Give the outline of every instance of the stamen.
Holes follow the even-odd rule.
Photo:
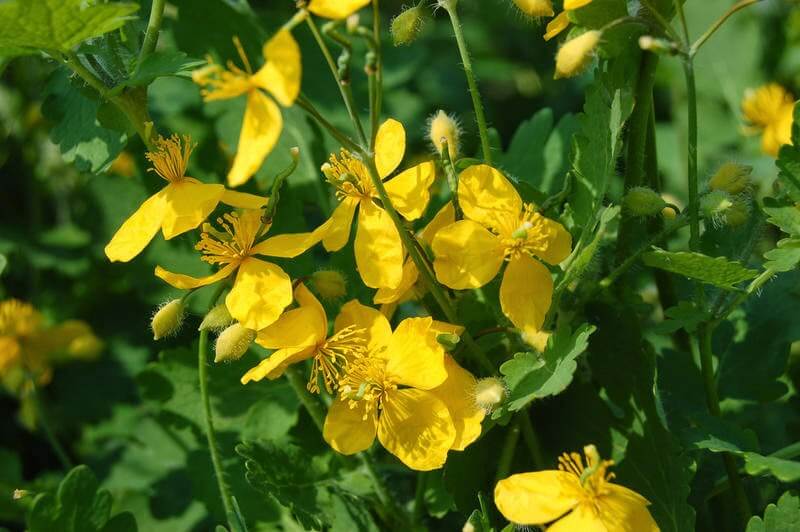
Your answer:
[[[374,410],[381,410],[386,399],[387,392],[397,389],[397,385],[390,381],[386,380],[385,373],[386,360],[373,356],[364,356],[349,361],[345,375],[338,383],[341,401],[348,401],[349,408],[354,409],[361,404],[365,405],[363,418],[365,421]]]
[[[233,36],[233,42],[242,61],[248,74],[252,75],[253,72],[250,64],[240,40],[238,36]]]
[[[346,370],[349,362],[358,358],[363,357],[366,353],[366,347],[363,335],[365,330],[352,325],[339,331],[328,339],[320,346],[315,354],[310,377],[307,388],[311,393],[319,393],[318,377],[321,372],[326,391],[331,394],[336,389],[340,379],[340,369]]]
[[[337,199],[342,200],[346,197],[367,198],[372,195],[372,184],[368,177],[366,169],[363,162],[354,157],[349,151],[342,149],[339,154],[331,154],[328,162],[324,164],[321,169],[327,182],[334,187]]]
[[[249,211],[241,215],[234,213],[227,213],[222,217],[217,219],[217,223],[225,233],[217,230],[205,231],[201,234],[201,238],[195,248],[203,253],[202,260],[211,264],[227,264],[241,260],[247,256],[260,232],[261,225],[260,216],[260,211]]]
[[[153,171],[169,182],[173,183],[180,182],[184,177],[189,158],[195,146],[188,135],[180,137],[176,134],[172,134],[169,138],[159,137],[155,142],[156,147],[154,151],[147,152],[145,156],[154,166],[147,171]]]
[[[509,259],[524,254],[535,254],[545,251],[550,241],[552,229],[546,224],[546,220],[542,215],[535,211],[535,207],[531,204],[525,204],[518,220],[508,220],[505,227],[500,228],[501,236],[504,236],[503,241],[506,258]]]

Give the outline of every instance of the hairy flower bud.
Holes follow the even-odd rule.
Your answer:
[[[721,221],[725,215],[726,211],[730,209],[734,203],[732,196],[723,190],[715,190],[702,196],[700,200],[700,211],[704,218],[717,222]]]
[[[514,3],[520,11],[529,16],[534,17],[549,17],[554,15],[554,12],[551,0],[513,0]]]
[[[198,328],[199,331],[208,330],[219,331],[223,330],[232,324],[234,320],[224,303],[220,303],[211,309],[205,316]]]
[[[475,404],[487,413],[493,411],[505,398],[507,394],[507,389],[505,384],[501,379],[494,377],[489,377],[478,380],[475,386],[474,393]]]
[[[217,338],[215,346],[215,363],[237,360],[243,356],[257,336],[256,331],[244,327],[238,323],[234,323],[225,329]]]
[[[333,270],[319,270],[311,275],[311,280],[316,291],[321,298],[328,300],[335,300],[346,296],[346,279],[340,272]]]
[[[394,46],[400,46],[410,44],[416,40],[420,33],[424,25],[427,16],[424,5],[421,1],[420,3],[403,11],[391,21],[390,31],[393,39]]]
[[[151,326],[154,336],[154,341],[176,333],[181,327],[185,314],[185,306],[182,299],[173,299],[160,307],[154,315],[151,321]]]
[[[724,218],[724,223],[731,227],[738,227],[744,225],[749,220],[751,208],[748,202],[740,198],[735,198],[731,207],[725,211]]]
[[[595,30],[590,30],[566,42],[559,50],[556,57],[556,71],[553,79],[565,78],[569,78],[581,73],[590,61],[593,53],[602,35],[601,31]]]
[[[727,162],[722,165],[712,177],[709,182],[709,188],[716,191],[719,190],[726,192],[732,195],[736,195],[745,191],[750,186],[750,176],[753,170],[752,166],[744,165],[732,162]]]
[[[660,195],[652,189],[645,187],[631,187],[623,199],[623,203],[626,209],[632,216],[639,217],[646,217],[655,215],[662,211],[667,204]]]
[[[432,115],[429,120],[429,138],[432,145],[437,154],[441,154],[446,141],[449,156],[451,161],[457,160],[459,149],[459,141],[461,133],[460,127],[457,120],[440,109],[436,114]]]

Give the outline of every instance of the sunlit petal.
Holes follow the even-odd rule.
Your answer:
[[[459,204],[465,217],[487,227],[499,230],[505,226],[509,220],[517,221],[522,208],[522,200],[511,182],[499,171],[485,164],[470,166],[459,174],[458,191]]]
[[[486,284],[496,276],[505,259],[501,241],[496,236],[479,224],[470,220],[462,220],[438,230],[433,240],[432,247],[435,256],[434,269],[438,280],[450,288],[459,289],[477,288]]]
[[[165,281],[173,287],[181,289],[192,289],[212,284],[225,278],[232,274],[239,264],[232,263],[226,265],[215,273],[205,277],[197,278],[190,276],[171,272],[166,270],[159,266],[155,267],[155,275]]]
[[[252,90],[248,92],[247,103],[235,158],[228,174],[228,184],[233,187],[244,184],[258,171],[267,155],[271,152],[278,140],[283,126],[283,120],[278,105],[259,90]]]
[[[431,329],[433,319],[428,318],[407,318],[398,325],[391,338],[386,351],[386,376],[393,382],[403,385],[425,390],[431,389],[441,384],[448,377],[444,365],[444,351],[441,345],[436,341],[436,332]]]
[[[368,350],[374,353],[383,352],[388,345],[392,336],[391,325],[385,316],[377,309],[363,305],[356,300],[352,300],[341,307],[340,312],[334,321],[334,330],[338,332],[348,326],[352,326],[363,331],[362,334],[365,339]]]
[[[231,315],[235,319],[244,327],[254,330],[262,330],[277,320],[283,311],[292,301],[292,287],[291,280],[282,269],[275,265],[255,258],[247,258],[241,264],[233,287],[226,298],[226,305]]]
[[[233,207],[238,208],[252,210],[260,209],[265,207],[268,201],[267,197],[246,193],[239,192],[226,189],[221,197],[220,202]]]
[[[266,42],[263,48],[263,54],[266,60],[264,66],[250,79],[254,84],[271,93],[279,103],[287,107],[292,105],[296,99],[300,91],[302,72],[300,48],[289,30],[280,30],[270,39]]]
[[[294,347],[281,349],[275,351],[257,365],[246,372],[241,378],[241,383],[246,384],[252,381],[257,382],[265,378],[272,380],[280,377],[288,366],[295,363],[310,358],[314,352],[313,348]]]
[[[441,384],[430,391],[447,405],[456,431],[456,436],[451,448],[455,450],[463,450],[480,436],[482,428],[481,424],[485,416],[485,411],[476,404],[475,395],[476,378],[468,371],[463,368],[449,355],[445,355],[445,367],[447,374],[447,379]]]
[[[369,202],[362,202],[358,217],[358,225],[354,248],[357,267],[364,284],[372,288],[378,288],[382,287],[395,288],[399,285],[402,279],[403,261],[404,256],[402,242],[398,231],[387,212],[383,209]]]
[[[323,238],[323,245],[327,251],[338,251],[347,243],[350,237],[352,221],[356,208],[359,203],[357,199],[347,197],[340,203],[334,211],[328,223],[324,224],[327,228],[326,233]]]
[[[500,288],[500,300],[502,311],[516,327],[522,330],[530,329],[535,330],[540,330],[551,303],[553,290],[552,276],[545,266],[525,254],[514,258],[510,261],[504,273]]]
[[[164,218],[166,207],[166,192],[162,190],[143,202],[140,206],[120,227],[105,248],[106,256],[112,261],[128,262],[140,253],[152,239],[160,227]]]
[[[376,136],[375,147],[375,161],[380,177],[384,178],[391,174],[399,165],[403,158],[405,153],[406,143],[406,137],[405,130],[402,124],[396,120],[392,119],[388,119],[380,126]]]
[[[174,237],[199,226],[209,215],[215,209],[225,192],[224,186],[219,184],[210,184],[194,183],[186,181],[169,184],[164,190],[166,206],[162,227],[162,231],[165,239],[170,239]]]
[[[336,398],[330,407],[323,428],[323,436],[326,442],[334,449],[340,453],[348,455],[368,449],[371,445],[375,438],[377,427],[377,421],[374,409],[367,414],[365,410],[366,403],[362,401],[357,404],[355,408],[350,408],[348,401]]]
[[[311,0],[308,8],[310,12],[318,16],[337,20],[345,18],[360,9],[369,4],[371,0]]]
[[[424,213],[430,199],[430,194],[429,190],[435,178],[436,170],[434,163],[429,161],[415,166],[402,172],[385,183],[385,187],[392,204],[401,215],[408,220],[416,220]]]
[[[560,517],[577,505],[581,495],[581,487],[577,476],[563,471],[542,471],[513,475],[497,483],[494,494],[495,504],[505,518],[514,523],[524,525],[544,524]]]

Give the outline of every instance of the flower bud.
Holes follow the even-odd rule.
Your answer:
[[[665,207],[666,203],[660,195],[652,189],[645,187],[634,187],[629,189],[623,200],[623,203],[626,209],[632,216],[639,217],[646,217],[655,215],[662,211]]]
[[[457,120],[440,109],[438,112],[429,119],[429,139],[437,154],[441,154],[446,141],[448,150],[448,154],[451,161],[457,160],[459,149],[459,142],[461,131]]]
[[[475,532],[476,530],[475,526],[469,521],[468,521],[463,525],[462,530],[462,532]]]
[[[668,207],[664,207],[661,211],[661,215],[664,220],[670,221],[676,219],[677,215],[677,213],[673,207],[667,206]]]
[[[333,270],[319,270],[311,275],[311,280],[316,291],[320,297],[326,300],[335,300],[346,296],[346,279],[340,272]]]
[[[644,35],[640,37],[638,42],[640,49],[653,52],[653,53],[673,55],[677,54],[679,50],[675,43],[666,39],[658,38],[648,35]]]
[[[712,190],[720,190],[728,193],[732,195],[737,195],[748,189],[750,182],[750,175],[753,169],[752,166],[744,165],[732,162],[727,162],[722,165],[712,177],[709,182],[709,188]]]
[[[700,211],[704,218],[717,222],[721,221],[725,215],[726,211],[733,206],[733,198],[726,192],[722,190],[716,190],[703,195],[700,200]]]
[[[416,40],[424,26],[426,15],[424,5],[422,2],[403,11],[391,21],[390,31],[393,39],[394,46],[400,46],[410,44]]]
[[[437,341],[447,352],[451,352],[455,350],[457,346],[460,341],[460,337],[458,335],[451,333],[441,333],[436,336]]]
[[[27,497],[33,494],[33,492],[23,489],[14,489],[12,496],[13,501],[14,500],[19,500],[23,498]]]
[[[518,9],[528,16],[535,17],[549,17],[554,15],[554,12],[551,0],[513,0]]]
[[[475,386],[474,393],[475,404],[487,413],[493,411],[505,398],[507,394],[507,389],[505,384],[501,379],[494,377],[489,377],[478,380]]]
[[[358,13],[354,13],[347,17],[345,23],[346,28],[349,33],[354,33],[358,27],[360,23],[360,17]]]
[[[583,71],[590,61],[593,53],[602,35],[601,31],[595,30],[590,30],[566,42],[559,50],[556,57],[556,71],[553,79],[573,77]]]
[[[217,338],[215,346],[215,363],[237,360],[243,356],[257,336],[256,331],[244,327],[238,323],[234,323],[225,329]]]
[[[745,224],[749,218],[751,209],[749,203],[739,198],[735,198],[731,207],[725,211],[724,218],[725,224],[731,227],[739,227]]]
[[[221,303],[212,308],[205,316],[198,328],[199,331],[208,330],[217,331],[221,331],[223,330],[233,323],[233,319],[224,303]]]
[[[185,306],[182,299],[173,299],[160,307],[154,315],[151,321],[151,326],[154,336],[154,340],[158,340],[167,336],[177,333],[181,326],[185,315]]]

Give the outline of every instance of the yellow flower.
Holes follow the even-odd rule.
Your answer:
[[[402,303],[412,299],[416,299],[424,295],[422,287],[418,286],[419,271],[411,258],[407,257],[403,265],[403,273],[401,283],[395,288],[379,288],[372,299],[375,304]],[[422,242],[430,246],[435,235],[440,229],[455,222],[455,212],[452,203],[447,202],[420,233],[419,237]]]
[[[283,122],[280,109],[275,100],[285,107],[292,106],[299,93],[302,74],[300,48],[289,30],[281,29],[263,46],[264,65],[254,73],[238,39],[234,39],[245,70],[239,68],[230,61],[224,69],[208,57],[208,65],[192,72],[194,82],[205,87],[202,92],[205,101],[229,99],[243,95],[247,95],[247,104],[243,119],[236,155],[227,177],[228,184],[233,187],[244,184],[256,173],[277,142],[282,130]],[[261,91],[267,91],[271,98]]]
[[[369,4],[371,0],[310,0],[308,10],[312,13],[318,16],[337,20],[345,18]]]
[[[569,17],[569,12],[580,8],[590,4],[593,0],[565,0],[563,6],[563,11],[547,24],[543,40],[548,41],[558,35],[569,26],[570,22]]]
[[[330,218],[320,229],[325,231],[323,245],[327,251],[338,251],[348,242],[353,218],[358,207],[358,228],[354,245],[356,263],[363,282],[371,288],[397,288],[401,283],[403,276],[403,248],[400,236],[388,213],[374,202],[377,194],[364,163],[349,152],[343,149],[338,155],[331,155],[329,162],[322,166],[322,170],[327,180],[335,189],[335,194],[340,203]],[[395,209],[407,220],[416,220],[422,215],[430,199],[429,188],[435,177],[435,166],[433,162],[427,161],[401,172],[385,182],[386,191]],[[376,139],[375,152],[376,165],[380,177],[385,180],[398,166],[404,157],[406,136],[402,124],[390,118],[380,126]]]
[[[430,318],[409,318],[401,322],[393,333],[386,318],[377,310],[353,301],[343,306],[333,328],[339,332],[351,326],[362,331],[367,353],[349,361],[339,382],[337,399],[331,406],[324,424],[323,437],[338,452],[349,455],[367,449],[377,437],[383,446],[409,467],[416,470],[431,470],[442,466],[450,449],[462,450],[478,437],[483,416],[473,401],[475,377],[447,357],[436,339],[437,334],[456,330],[451,326],[435,322]]]
[[[105,252],[109,260],[127,262],[137,256],[152,239],[160,228],[165,239],[170,239],[196,227],[222,202],[235,207],[246,208],[257,208],[266,204],[266,198],[227,190],[220,184],[206,184],[185,175],[186,167],[193,148],[190,138],[186,136],[182,139],[175,134],[167,139],[161,137],[155,141],[156,150],[145,155],[153,165],[152,170],[169,183],[164,188],[146,200],[122,225],[105,248]]]
[[[512,185],[498,170],[486,165],[475,165],[464,170],[459,177],[458,198],[465,218],[439,230],[433,239],[434,267],[438,280],[453,289],[468,289],[482,287],[496,276],[504,262],[508,261],[500,288],[500,301],[503,312],[515,326],[524,331],[540,329],[551,302],[553,287],[550,271],[532,256],[536,256],[550,264],[559,264],[571,253],[571,236],[562,225],[537,213],[532,205],[523,203],[519,195]]]
[[[780,146],[792,143],[791,135],[794,106],[794,100],[791,94],[781,86],[775,83],[771,83],[752,90],[748,90],[742,102],[742,110],[745,117],[752,125],[753,130],[762,132],[762,152],[772,156],[777,156]]]
[[[346,366],[349,361],[361,356],[367,351],[361,330],[354,325],[346,326],[328,338],[328,320],[324,308],[303,283],[296,286],[294,296],[300,307],[285,312],[274,324],[258,332],[256,342],[266,348],[275,350],[269,357],[247,372],[241,379],[242,385],[252,381],[259,381],[264,378],[275,379],[281,376],[289,365],[309,359],[313,359],[311,374],[307,387],[311,392],[319,393],[318,377],[321,373],[326,390],[331,393],[336,389],[340,376],[340,369]]]
[[[594,445],[584,447],[586,467],[579,453],[563,454],[559,461],[559,469],[513,475],[497,483],[495,490],[495,504],[506,519],[520,525],[543,525],[554,522],[546,529],[550,532],[575,532],[598,531],[631,532],[657,532],[659,528],[647,509],[649,502],[639,494],[625,487],[612,483],[613,473],[606,472],[613,461],[601,460]]]
[[[226,298],[225,302],[231,316],[247,329],[260,330],[275,322],[292,300],[292,284],[287,274],[277,265],[258,259],[256,255],[286,258],[295,258],[321,239],[317,233],[303,233],[278,235],[256,243],[257,239],[269,230],[269,226],[262,225],[260,210],[250,210],[240,214],[230,212],[217,220],[224,232],[206,225],[196,249],[202,252],[201,260],[222,267],[215,273],[206,277],[198,278],[170,272],[157,265],[154,274],[178,289],[191,289],[211,284],[231,276],[238,270],[232,287]]]

